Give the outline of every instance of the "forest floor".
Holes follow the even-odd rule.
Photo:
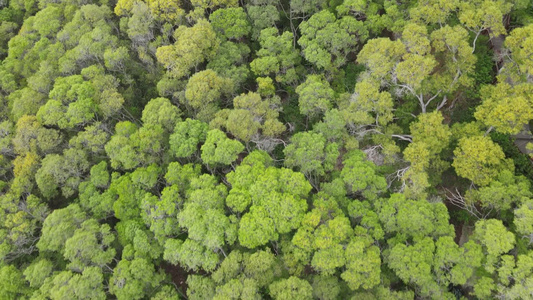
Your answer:
[[[519,148],[521,152],[528,155],[533,152],[533,151],[527,149],[527,144],[529,143],[533,143],[533,136],[530,129],[529,125],[526,124],[523,129],[519,134],[513,136],[515,145]],[[532,163],[533,165],[533,161],[531,161]]]

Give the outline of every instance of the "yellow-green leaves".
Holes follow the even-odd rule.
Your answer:
[[[212,58],[216,53],[219,43],[215,32],[209,22],[205,20],[200,20],[192,27],[180,26],[174,33],[174,37],[176,41],[173,45],[163,46],[157,49],[156,55],[159,62],[163,64],[169,71],[170,75],[180,78],[190,74],[190,69]]]
[[[208,132],[205,143],[201,148],[202,153],[201,155],[203,162],[209,165],[215,165],[219,164],[224,165],[229,165],[237,159],[238,154],[244,150],[244,146],[238,141],[230,139],[221,131],[217,129],[213,129]]]
[[[321,75],[309,75],[304,83],[303,83],[296,88],[296,92],[299,97],[299,103],[300,113],[311,117],[325,113],[331,106],[335,95],[328,82]]]
[[[454,167],[457,174],[462,177],[472,180],[473,183],[479,185],[487,185],[502,171],[509,168],[509,164],[505,160],[505,156],[500,146],[494,143],[489,137],[483,136],[472,136],[474,137],[464,138],[460,140],[458,146],[454,151],[455,158],[452,164]]]
[[[486,125],[493,128],[502,133],[515,134],[519,133],[528,122],[533,118],[533,99],[532,95],[533,89],[530,83],[524,83],[512,86],[507,83],[498,83],[497,85],[484,86],[481,91],[483,102],[476,108],[475,117]]]
[[[368,30],[364,27],[363,23],[350,16],[346,16],[340,19],[336,19],[335,15],[327,10],[324,10],[313,15],[308,21],[304,21],[300,26],[302,35],[298,42],[302,47],[304,57],[319,68],[328,71],[332,71],[336,68],[342,67],[347,61],[347,56],[351,53],[356,51],[359,42],[364,42],[368,37]]]
[[[533,60],[532,56],[533,50],[533,25],[514,29],[506,39],[505,42],[505,47],[512,51],[510,56],[512,60],[510,63],[506,64],[506,68],[503,70],[503,74],[509,76],[512,81],[519,81],[524,82],[525,79],[533,73]]]
[[[250,64],[251,69],[257,76],[273,76],[276,82],[291,84],[295,82],[299,77],[296,69],[299,65],[301,59],[299,54],[293,47],[293,34],[287,30],[280,35],[276,28],[266,28],[261,31],[259,41],[261,45],[261,49],[256,52],[257,56]]]

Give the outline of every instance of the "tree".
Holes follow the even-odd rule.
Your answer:
[[[247,155],[238,167],[233,171],[227,174],[226,178],[232,187],[225,201],[227,206],[234,211],[240,213],[244,212],[252,203],[252,196],[250,192],[250,188],[255,182],[256,178],[265,172],[266,168],[272,165],[272,159],[268,154],[262,151],[256,150]]]
[[[420,3],[409,11],[411,18],[415,21],[427,23],[432,24],[444,24],[450,16],[452,12],[456,10],[458,5],[458,1],[432,0]]]
[[[457,174],[470,180],[475,184],[484,186],[487,185],[502,171],[509,168],[508,164],[505,160],[505,156],[502,150],[498,145],[491,141],[489,137],[483,136],[472,136],[474,137],[462,138],[459,142],[458,146],[454,151],[455,158],[452,164],[454,167]]]
[[[129,18],[127,32],[128,36],[132,41],[134,47],[146,46],[154,37],[153,31],[154,23],[154,18],[148,5],[148,4],[138,1],[140,2],[134,2],[132,6],[131,13],[132,16]]]
[[[281,274],[282,270],[278,260],[276,256],[268,250],[260,250],[248,256],[244,256],[248,259],[244,261],[244,274],[248,277],[252,278],[256,282],[259,287],[266,287],[276,279]]]
[[[312,288],[309,282],[294,276],[289,277],[289,278],[277,281],[273,283],[269,286],[270,294],[273,298],[277,300],[284,299],[296,299],[301,300],[308,299],[312,299]]]
[[[249,190],[253,203],[252,207],[259,206],[265,209],[276,228],[275,230],[281,233],[287,233],[291,230],[298,228],[301,220],[307,208],[306,198],[311,189],[310,185],[302,174],[285,168],[279,169],[272,167],[268,167],[262,175],[258,176],[254,184],[250,186]],[[253,220],[266,212],[262,210],[257,210],[254,217],[246,221]],[[244,214],[239,231],[239,239],[242,243],[240,231],[244,225],[243,221],[245,216]],[[267,218],[264,222],[271,223]],[[269,234],[269,236],[275,236],[278,234]],[[272,230],[267,228],[265,230]]]
[[[514,211],[515,218],[514,219],[514,224],[518,233],[524,238],[528,239],[529,244],[533,243],[533,201],[527,200],[516,209]]]
[[[209,16],[210,21],[214,31],[217,32],[220,37],[227,39],[233,39],[237,40],[242,38],[248,36],[251,30],[251,26],[244,11],[240,6],[236,8],[227,8],[219,9]]]
[[[356,83],[354,93],[348,100],[339,104],[339,107],[343,117],[351,127],[356,128],[360,126],[384,126],[393,121],[393,107],[394,105],[392,95],[386,91],[380,91],[380,85],[377,81],[367,79]]]
[[[451,93],[461,87],[469,87],[472,83],[472,79],[471,75],[474,70],[476,58],[473,47],[468,44],[468,34],[467,30],[460,26],[450,26],[448,25],[432,32],[430,36],[432,46],[435,50],[434,57],[442,56],[446,61],[445,67],[439,73],[440,76],[432,76],[431,81],[445,93]]]
[[[184,121],[177,122],[173,132],[170,136],[169,142],[171,150],[176,157],[188,157],[193,155],[198,149],[198,144],[205,142],[207,136],[208,128],[208,124],[202,122],[197,120],[189,119],[189,118]]]
[[[262,30],[268,28],[275,27],[276,22],[280,21],[280,14],[277,9],[274,5],[248,5],[246,7],[248,16],[251,20],[252,26],[252,37],[254,40],[258,40],[260,36]]]
[[[149,125],[159,125],[169,132],[173,131],[176,123],[180,121],[180,112],[178,108],[170,103],[168,99],[160,97],[150,100],[143,109],[142,118],[143,123]]]
[[[168,165],[167,172],[165,178],[168,184],[177,186],[180,192],[180,195],[185,195],[189,192],[192,180],[198,178],[201,174],[201,165],[197,164],[190,164],[182,165],[177,162],[172,162]]]
[[[147,192],[135,185],[132,181],[131,176],[128,174],[113,179],[109,188],[112,192],[115,200],[112,205],[115,217],[121,220],[130,220],[138,218],[140,215],[140,209],[139,205]]]
[[[480,220],[476,223],[473,238],[476,241],[481,244],[485,256],[483,260],[483,266],[489,273],[493,273],[496,267],[495,266],[500,260],[502,255],[514,248],[515,244],[515,237],[513,233],[508,231],[501,221],[496,219],[489,219],[485,220]]]
[[[317,299],[325,300],[329,300],[338,299],[339,295],[341,291],[341,287],[338,280],[336,276],[324,276],[318,275],[314,277],[312,284],[313,290],[313,296]]]
[[[257,58],[250,63],[251,70],[258,76],[273,76],[276,82],[286,84],[293,84],[299,79],[299,74],[300,57],[298,53],[293,47],[293,34],[287,31],[283,32],[281,36],[276,28],[266,28],[261,31],[259,39],[261,49],[256,52]]]
[[[178,293],[174,287],[170,285],[164,285],[159,292],[157,292],[153,297],[152,295],[151,300],[179,300],[180,298]]]
[[[277,240],[279,236],[275,229],[274,221],[270,218],[266,209],[260,206],[252,206],[248,212],[240,219],[238,235],[240,244],[248,248],[252,248],[252,249],[265,244],[273,240]]]
[[[470,86],[472,82],[470,75],[473,71],[476,59],[472,48],[468,43],[468,32],[460,26],[451,27],[447,25],[432,32],[430,36],[425,27],[415,24],[410,24],[403,29],[402,39],[394,41],[381,38],[370,40],[362,49],[356,60],[369,68],[367,72],[368,76],[385,86],[389,84],[394,87],[399,96],[407,95],[418,102],[422,113],[427,112],[429,105],[443,93],[442,101],[436,105],[437,111],[446,104],[448,95],[460,88]],[[438,59],[444,59],[441,67],[436,72]]]
[[[185,94],[186,103],[197,113],[197,118],[206,121],[210,119],[211,117],[218,109],[222,96],[231,92],[232,88],[228,89],[228,86],[232,86],[231,80],[229,80],[219,76],[214,70],[207,70],[198,72],[193,75],[189,80],[186,87]]]
[[[22,274],[15,266],[11,265],[3,265],[0,269],[0,279],[2,279],[0,285],[0,293],[7,299],[15,299],[29,295],[30,289],[26,285]]]
[[[147,193],[141,203],[141,215],[145,223],[154,234],[156,239],[162,244],[165,239],[169,236],[176,236],[180,233],[179,228],[179,224],[177,218],[177,213],[183,202],[178,192],[178,185],[174,185],[169,187],[165,187],[161,193],[161,198]]]
[[[176,42],[172,45],[162,46],[157,49],[156,55],[159,62],[163,64],[171,76],[180,78],[190,74],[190,69],[210,59],[215,55],[219,45],[215,32],[209,22],[205,20],[200,20],[192,27],[180,26],[174,33],[174,38]]]
[[[404,151],[404,159],[410,162],[411,164],[402,179],[406,187],[405,193],[409,196],[416,198],[423,198],[426,196],[425,191],[427,187],[431,186],[430,180],[437,181],[442,173],[449,165],[439,158],[440,153],[449,145],[452,134],[448,125],[442,124],[444,119],[440,112],[434,111],[434,112],[421,114],[416,122],[411,123],[410,127],[411,135],[406,137],[401,135],[394,135],[392,136],[412,141]]]
[[[49,154],[41,161],[41,167],[34,176],[41,192],[45,198],[49,199],[57,195],[57,190],[60,188],[64,197],[70,197],[77,191],[81,178],[87,171],[89,167],[89,163],[85,154],[82,150],[74,149],[67,149],[62,156],[55,154]]]
[[[403,243],[396,244],[390,251],[388,258],[388,264],[394,271],[399,278],[406,283],[415,284],[419,289],[421,295],[445,299],[453,297],[451,293],[447,292],[447,287],[441,282],[436,281],[432,274],[432,268],[434,256],[433,254],[435,250],[436,246],[431,238],[426,237],[411,245],[406,245]]]
[[[334,99],[334,91],[330,87],[328,82],[322,77],[318,75],[309,75],[304,83],[296,88],[296,92],[299,97],[299,103],[300,113],[312,117],[321,114],[331,108],[331,104]]]
[[[187,277],[187,295],[189,299],[194,300],[209,299],[214,297],[215,293],[215,285],[214,281],[210,278],[199,275],[191,275]]]
[[[201,148],[202,153],[201,156],[203,162],[209,165],[215,165],[219,164],[224,165],[229,165],[237,159],[238,154],[244,150],[244,146],[239,142],[235,140],[230,139],[221,131],[217,129],[213,129],[208,131],[205,143]]]
[[[235,239],[235,227],[225,215],[222,209],[224,205],[224,200],[227,194],[225,186],[218,184],[213,176],[207,175],[203,175],[191,181],[191,191],[182,211],[178,213],[178,218],[180,226],[188,229],[188,238],[193,239],[201,243],[210,249],[217,249],[222,247],[226,241],[231,244]]]
[[[30,287],[34,288],[38,288],[43,285],[46,280],[51,274],[53,272],[54,266],[53,262],[45,258],[40,258],[33,261],[23,272],[24,277],[29,283]]]
[[[321,134],[309,132],[302,132],[294,135],[291,140],[291,144],[284,149],[284,152],[286,157],[285,164],[290,167],[298,167],[301,172],[309,176],[313,174],[320,176],[324,175],[326,171],[332,171],[339,155],[338,145],[335,143],[326,144],[326,139]]]
[[[484,86],[481,90],[481,95],[484,101],[476,109],[475,115],[476,119],[482,122],[489,127],[494,129],[499,132],[507,134],[518,134],[523,128],[533,117],[533,110],[532,106],[533,100],[531,97],[532,90],[530,84],[520,84],[512,86],[504,82],[494,86],[490,85]]]
[[[294,0],[290,1],[290,12],[291,18],[293,14],[298,14],[306,16],[312,14],[314,14],[322,10],[327,8],[327,2],[322,0],[305,1],[303,0]]]
[[[350,234],[348,220],[349,219],[340,216],[328,221],[324,226],[320,226],[315,230],[314,235],[313,247],[316,251],[312,257],[311,264],[314,269],[325,275],[333,275],[336,269],[345,265],[347,257],[344,254],[344,246]]]
[[[14,195],[18,197],[25,193],[29,194],[35,185],[33,178],[36,171],[37,171],[40,160],[38,156],[34,152],[30,152],[23,155],[17,156],[13,162],[13,168],[14,178],[10,188]]]
[[[208,10],[208,9],[212,11],[217,7],[223,8],[224,7],[237,7],[238,5],[238,1],[234,0],[207,0],[209,1],[201,0],[194,0],[190,2],[195,8],[195,14],[197,13],[196,10],[199,10],[198,14],[202,13],[203,15],[203,11]]]
[[[23,154],[31,151],[35,153],[50,153],[57,149],[61,143],[62,137],[58,130],[44,128],[35,116],[24,116],[17,120],[15,135],[12,140],[13,147],[16,153]]]
[[[376,167],[372,162],[365,160],[365,154],[358,150],[353,150],[343,156],[343,167],[340,174],[340,177],[346,186],[348,193],[354,194],[361,193],[366,198],[370,200],[375,200],[381,192],[386,189],[386,179],[376,173]]]
[[[503,16],[511,12],[513,5],[512,3],[495,1],[461,1],[457,3],[459,10],[458,15],[459,19],[468,29],[476,34],[476,39],[483,31],[487,30],[492,38],[506,33],[505,24],[502,22]],[[475,39],[474,41],[474,48],[475,46]]]
[[[330,72],[346,64],[348,54],[357,50],[357,46],[359,42],[364,42],[368,36],[368,32],[361,21],[349,16],[342,17],[341,19],[336,19],[335,15],[327,10],[323,10],[310,17],[309,20],[302,22],[300,28],[302,35],[297,43],[302,47],[304,57],[319,68]]]
[[[533,73],[533,63],[530,54],[532,50],[530,45],[531,41],[531,32],[533,32],[533,28],[532,24],[527,26],[514,29],[506,39],[504,44],[511,52],[510,61],[503,70],[503,73],[498,81],[504,82],[508,79],[512,82],[525,82]]]
[[[220,128],[225,127],[232,135],[246,142],[253,141],[261,149],[266,150],[272,148],[275,143],[273,137],[277,136],[285,130],[285,126],[277,119],[281,110],[279,98],[275,97],[263,99],[259,93],[250,92],[247,94],[242,94],[234,98],[233,103],[235,108],[231,110],[227,109],[220,111],[215,115],[215,119],[211,121],[210,126]]]
[[[226,299],[261,299],[261,295],[256,283],[253,279],[248,279],[246,278],[242,280],[235,279],[223,285],[216,288],[216,294],[213,299],[219,300]]]
[[[347,128],[346,127],[347,123],[344,117],[342,112],[337,109],[331,109],[326,112],[322,121],[314,125],[313,130],[319,133],[324,136],[327,140],[331,142],[335,142],[340,144],[343,142],[347,142],[353,139],[348,136]]]
[[[62,252],[66,242],[74,235],[77,229],[81,228],[82,223],[87,219],[86,215],[77,204],[72,204],[64,208],[55,210],[49,215],[48,215],[43,224],[42,231],[42,235],[36,246],[41,251],[51,251]]]
[[[11,115],[14,120],[18,120],[24,115],[34,115],[38,112],[40,107],[45,103],[45,95],[35,91],[28,87],[19,90],[14,92],[9,95],[8,99],[11,104]]]
[[[130,170],[142,164],[147,165],[160,161],[163,157],[163,151],[168,145],[168,136],[160,125],[154,125],[148,124],[140,128],[128,121],[117,122],[115,129],[116,132],[105,146],[106,153],[110,159],[112,168]]]
[[[248,58],[251,51],[247,44],[228,41],[224,41],[220,46],[215,57],[208,62],[206,68],[214,71],[221,76],[227,79],[227,84],[231,81],[235,90],[239,90],[248,78],[250,72],[248,66]]]
[[[390,81],[396,64],[406,52],[406,49],[400,40],[392,41],[386,38],[376,38],[368,41],[363,47],[358,55],[357,62],[365,65],[371,72],[372,77],[380,81],[383,80]]]
[[[380,267],[381,265],[380,250],[377,246],[372,245],[374,239],[363,237],[355,237],[347,246],[345,251],[346,263],[346,270],[341,275],[341,276],[352,290],[357,290],[360,286],[364,289],[369,289],[379,284],[381,272]]]
[[[80,183],[79,188],[79,194],[78,192],[81,207],[92,212],[94,218],[104,218],[110,215],[113,209],[113,204],[115,200],[116,193],[108,188],[110,184],[110,175],[107,169],[108,165],[105,161],[103,161],[93,166],[90,171],[90,180]]]
[[[403,194],[393,194],[388,200],[378,205],[378,214],[383,226],[385,232],[401,234],[405,236],[410,236],[416,239],[430,236],[436,238],[443,236],[450,236],[454,233],[453,228],[448,221],[449,217],[447,209],[443,203],[430,203],[425,200],[407,200]]]
[[[345,256],[345,249],[353,235],[353,230],[350,224],[350,220],[344,216],[337,203],[334,199],[330,199],[321,192],[317,196],[313,202],[315,208],[303,216],[301,224],[291,242],[294,248],[296,262],[300,265],[305,265],[310,263],[313,268],[322,275],[333,275],[337,269],[343,267],[349,257]]]
[[[444,284],[464,285],[473,276],[475,271],[480,267],[483,256],[482,250],[480,245],[473,241],[470,241],[459,247],[455,242],[451,236],[440,237],[435,243],[436,249],[434,256],[433,271],[438,282],[442,282]]]
[[[149,6],[154,17],[159,20],[173,24],[180,24],[185,15],[185,11],[180,7],[181,1],[168,1],[157,0],[153,1],[149,1]]]
[[[506,286],[505,290],[500,289],[498,294],[502,296],[513,298],[522,298],[527,297],[532,283],[532,275],[531,269],[533,265],[532,252],[528,250],[527,254],[520,254],[515,262],[514,256],[507,256],[509,261],[508,266],[502,266],[499,271],[500,273],[500,287],[502,284]],[[512,278],[514,282],[508,279]]]
[[[91,266],[96,266],[101,268],[111,263],[117,252],[111,246],[115,238],[110,228],[107,224],[99,225],[95,219],[89,219],[83,223],[65,243],[64,257],[71,262],[67,266],[72,270],[80,272]]]
[[[119,222],[116,226],[118,240],[124,248],[122,254],[122,259],[131,260],[135,258],[142,258],[148,260],[148,261],[161,259],[160,258],[164,248],[156,241],[153,234],[148,230],[146,228],[141,220],[137,218],[138,219],[129,219]]]
[[[76,299],[95,299],[102,300],[106,298],[106,294],[104,290],[103,275],[100,269],[96,267],[91,267],[84,270],[81,274],[68,271],[64,271],[57,273],[53,276],[46,279],[45,283],[41,286],[40,290],[35,294],[39,297],[54,299],[59,299],[73,297]]]
[[[152,293],[159,285],[163,278],[163,274],[158,273],[154,270],[154,266],[147,260],[143,258],[136,258],[132,260],[121,260],[114,269],[113,274],[109,281],[109,291],[119,299],[140,299]]]
[[[533,195],[530,190],[530,183],[523,177],[515,176],[510,170],[503,170],[498,175],[489,185],[481,187],[475,191],[474,189],[467,191],[465,198],[473,203],[479,203],[483,208],[490,209],[496,209],[497,211],[508,210],[530,199]]]
[[[104,155],[105,151],[105,145],[108,141],[110,136],[106,123],[96,122],[91,125],[87,126],[75,136],[70,139],[69,144],[71,147],[85,151],[91,154],[96,156],[100,156]]]
[[[31,254],[36,250],[35,245],[40,239],[38,229],[43,229],[43,222],[50,212],[47,206],[38,198],[30,194],[23,195],[15,194],[13,190],[17,188],[17,178],[14,179],[12,190],[4,194],[0,197],[1,203],[1,214],[3,221],[0,225],[0,235],[3,241],[0,245],[0,258],[4,262],[9,263],[20,258]]]
[[[141,167],[137,169],[131,173],[131,180],[136,186],[148,191],[155,188],[158,182],[159,176],[161,172],[160,166],[159,168],[157,164],[152,164],[147,167]]]
[[[213,271],[220,262],[219,254],[215,253],[215,251],[208,249],[198,242],[194,240],[190,239],[184,241],[173,239],[167,239],[164,252],[163,259],[175,265],[179,264],[185,266],[187,269],[195,271],[199,270],[200,268],[208,272]]]

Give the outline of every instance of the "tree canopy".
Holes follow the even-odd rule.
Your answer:
[[[116,0],[0,0],[0,299],[151,299],[155,300],[256,299],[354,299],[532,299],[533,278],[533,0],[287,0]]]

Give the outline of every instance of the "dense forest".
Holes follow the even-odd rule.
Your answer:
[[[0,299],[154,299],[271,299],[275,300],[310,299],[533,299],[533,174],[529,125],[533,117],[533,0],[0,0]]]

